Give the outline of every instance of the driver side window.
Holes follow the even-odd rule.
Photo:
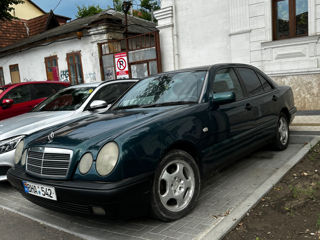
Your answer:
[[[10,91],[5,95],[3,99],[12,99],[14,100],[14,104],[20,103],[28,101],[32,100],[31,99],[31,94],[30,90],[29,85],[24,85],[16,87]]]
[[[222,69],[217,71],[213,80],[213,84],[212,82],[211,87],[210,95],[212,95],[215,93],[230,92],[234,92],[237,100],[243,99],[243,92],[239,81],[233,69],[231,68],[225,68],[227,69]]]

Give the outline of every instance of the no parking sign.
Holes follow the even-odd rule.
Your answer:
[[[122,79],[127,78],[125,79],[129,78],[128,63],[127,57],[127,53],[125,51],[124,53],[120,53],[113,55],[115,56],[115,60],[116,70],[117,79]]]

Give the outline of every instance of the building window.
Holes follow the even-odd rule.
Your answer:
[[[13,83],[20,83],[20,77],[18,64],[14,64],[16,65],[10,65],[9,67],[10,71],[11,81]]]
[[[3,69],[4,68],[0,67],[0,86],[4,86],[5,85],[4,76]]]
[[[50,80],[59,81],[59,77],[58,62],[57,56],[52,56],[50,57],[46,57],[45,60],[46,72],[47,76],[47,80]]]
[[[290,38],[295,37],[308,35],[308,0],[273,0],[273,36],[274,40]]]
[[[80,52],[75,52],[71,53],[68,53],[67,56],[68,69],[69,73],[69,78],[71,85],[84,83],[83,76],[82,65],[81,60],[81,56]]]

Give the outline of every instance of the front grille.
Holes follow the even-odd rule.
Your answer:
[[[51,178],[60,179],[65,178],[68,174],[70,163],[72,156],[72,151],[70,150],[54,148],[36,147],[28,149],[26,164],[26,171],[33,175]]]

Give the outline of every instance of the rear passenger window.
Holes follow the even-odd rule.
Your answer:
[[[246,68],[238,68],[238,71],[245,85],[247,92],[249,96],[253,96],[264,93],[263,88],[258,77],[254,71],[250,69]]]
[[[214,93],[229,92],[231,91],[235,93],[236,99],[237,100],[241,99],[243,98],[243,94],[241,86],[239,81],[233,69],[231,68],[225,68],[227,69],[222,69],[216,72],[212,86],[211,92]]]
[[[268,92],[272,90],[273,89],[269,82],[262,76],[258,73],[257,74],[260,80],[262,85],[265,92]]]
[[[36,84],[32,85],[32,87],[33,90],[32,93],[32,99],[46,98],[56,93],[56,90],[50,85],[52,84]]]
[[[66,88],[66,86],[61,84],[50,84],[52,85],[51,88],[52,86],[55,90],[57,92],[62,89],[65,88]]]

